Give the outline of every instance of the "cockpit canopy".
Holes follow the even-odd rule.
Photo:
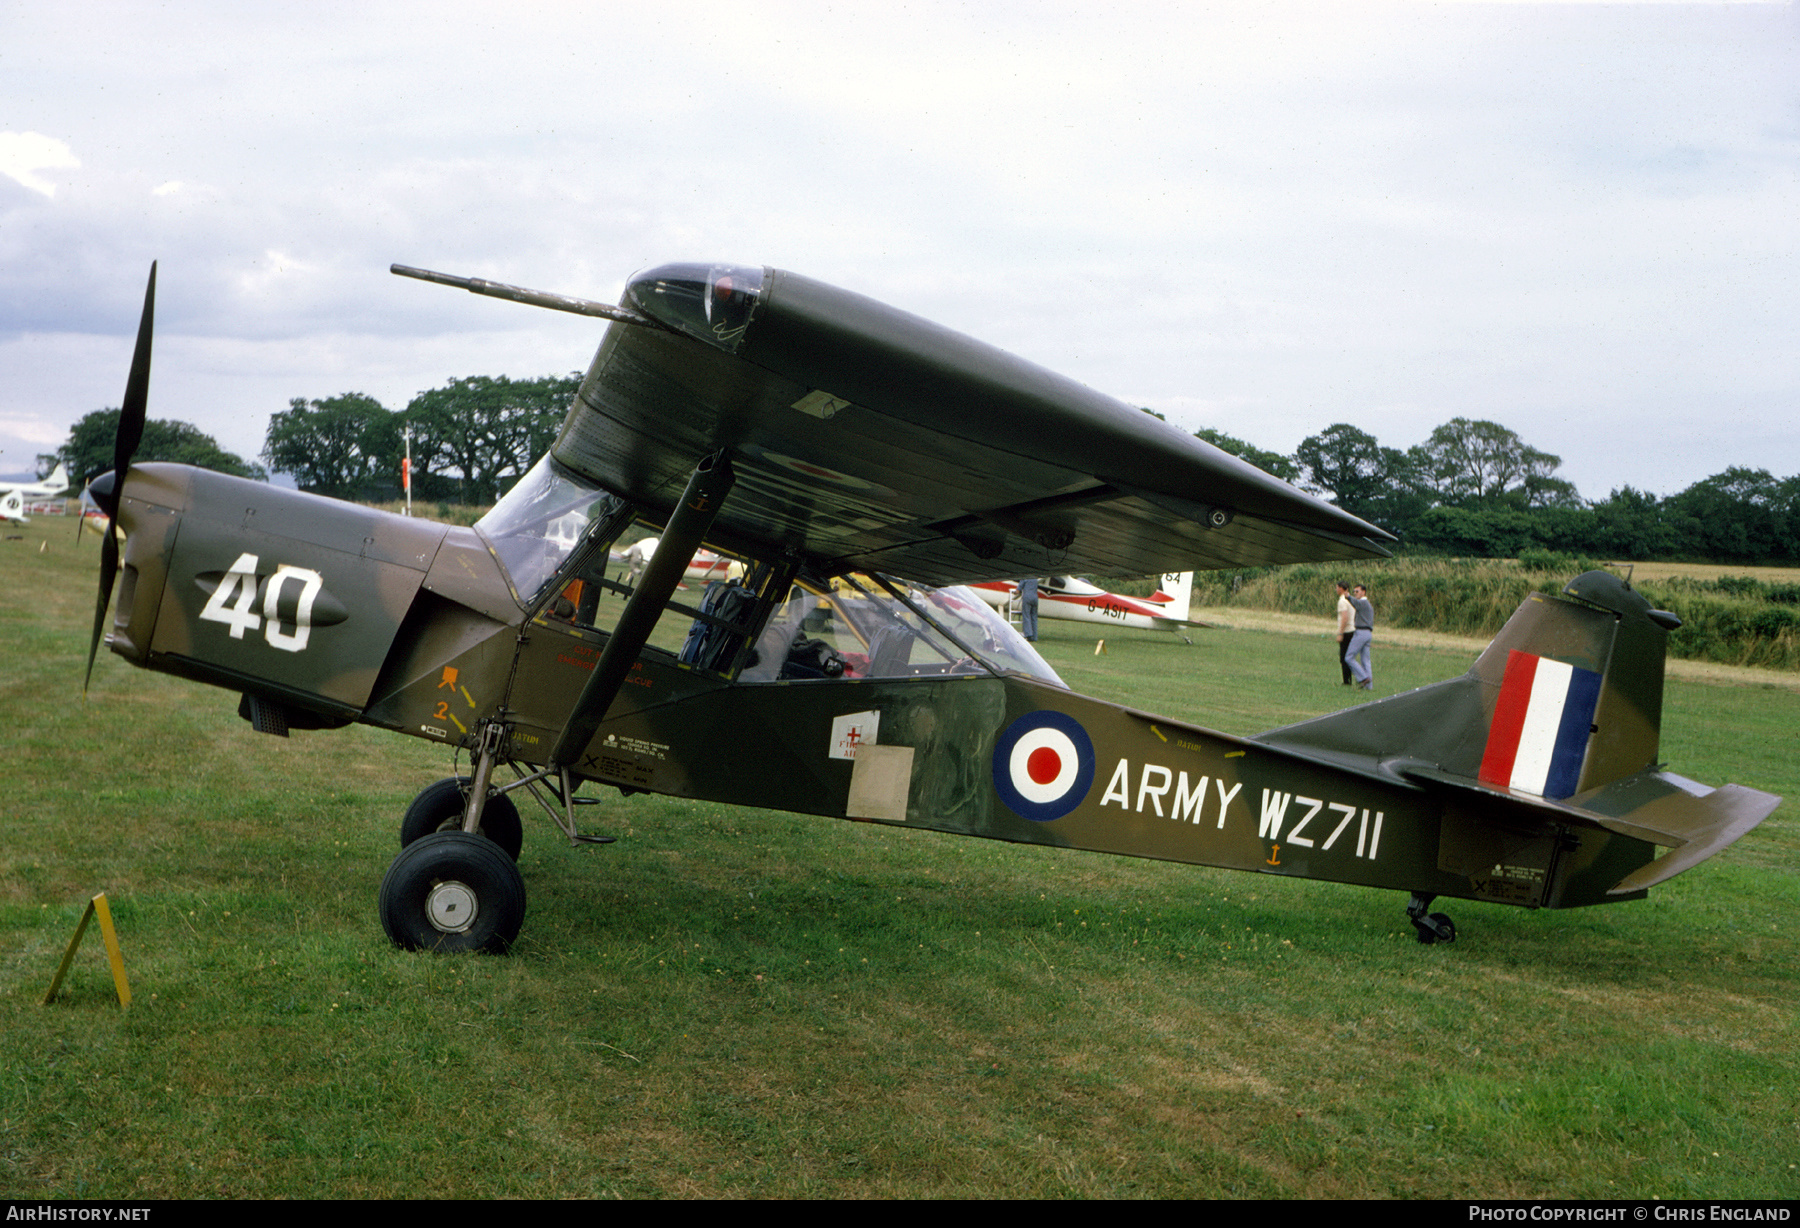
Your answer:
[[[767,561],[744,559],[735,565],[704,550],[688,567],[688,600],[670,600],[650,644],[686,664],[746,683],[1020,673],[1062,687],[1062,681],[1015,629],[971,591],[961,586],[937,589],[870,575],[805,576]],[[654,545],[636,507],[576,476],[546,456],[474,527],[502,563],[520,605],[536,618],[591,632],[609,631]]]

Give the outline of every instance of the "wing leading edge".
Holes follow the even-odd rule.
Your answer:
[[[1120,401],[950,330],[871,300],[788,272],[733,266],[669,265],[635,276],[621,303],[665,327],[613,324],[603,341],[552,453],[558,462],[619,493],[654,507],[672,508],[698,456],[729,448],[739,478],[711,533],[721,545],[792,551],[820,571],[873,570],[934,584],[1066,571],[1119,575],[1381,556],[1392,536]]]

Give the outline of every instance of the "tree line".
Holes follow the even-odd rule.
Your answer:
[[[579,373],[528,380],[478,376],[450,380],[445,386],[419,393],[403,410],[391,411],[364,393],[347,393],[321,400],[292,399],[288,409],[271,416],[262,457],[272,470],[293,475],[301,489],[334,497],[378,501],[399,497],[401,463],[410,433],[414,497],[472,504],[492,504],[550,448],[580,384]]]
[[[191,423],[149,419],[134,459],[183,463],[262,481],[272,472],[290,474],[302,490],[337,498],[374,502],[391,501],[401,496],[401,465],[410,435],[414,494],[417,498],[479,505],[493,503],[550,448],[579,385],[579,373],[526,380],[480,376],[456,379],[415,396],[403,410],[390,411],[368,395],[353,392],[323,399],[293,398],[287,410],[272,414],[258,464],[226,451]],[[112,467],[119,409],[96,410],[76,422],[62,448],[37,457],[40,478],[62,462],[78,483]]]
[[[216,440],[185,421],[149,419],[145,422],[142,439],[135,453],[135,460],[175,462],[258,480],[267,480],[266,469],[220,447]],[[55,452],[36,455],[38,479],[46,478],[59,463],[66,466],[72,485],[77,489],[100,473],[113,468],[116,437],[122,410],[116,407],[92,411],[72,425],[68,439]]]
[[[1382,445],[1373,435],[1349,424],[1336,424],[1304,440],[1291,456],[1270,452],[1208,428],[1198,436],[1397,535],[1405,551],[1508,558],[1544,551],[1589,557],[1707,561],[1753,565],[1800,561],[1800,475],[1779,480],[1766,470],[1735,466],[1666,497],[1623,486],[1601,501],[1583,500],[1572,483],[1556,476],[1562,458],[1527,445],[1515,432],[1495,422],[1457,418],[1436,428],[1424,443],[1403,450]]]

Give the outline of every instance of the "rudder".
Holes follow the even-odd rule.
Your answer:
[[[1560,596],[1531,593],[1470,671],[1493,693],[1479,762],[1459,768],[1487,783],[1557,800],[1625,778],[1658,762],[1667,633],[1681,624],[1674,615],[1655,609],[1619,576],[1594,570],[1572,579]]]

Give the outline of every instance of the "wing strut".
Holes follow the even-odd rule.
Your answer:
[[[724,451],[705,457],[694,471],[646,569],[626,605],[549,758],[552,767],[572,766],[588,745],[653,630],[664,607],[681,580],[690,559],[701,544],[736,477]]]

